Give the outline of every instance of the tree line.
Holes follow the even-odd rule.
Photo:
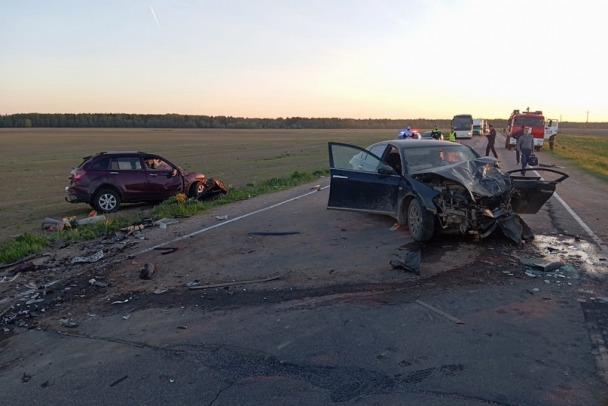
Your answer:
[[[58,113],[51,114],[29,113],[0,115],[0,127],[14,127],[32,128],[36,127],[83,128],[96,128],[100,127],[117,128],[195,128],[260,129],[396,129],[408,126],[419,129],[428,129],[438,127],[443,130],[449,130],[451,119],[370,119],[330,118],[283,117],[275,118],[252,118],[224,116],[165,114],[122,114],[82,113],[78,114]],[[572,127],[587,128],[605,128],[606,123],[565,123]],[[498,128],[506,127],[507,119],[491,119],[491,123]]]

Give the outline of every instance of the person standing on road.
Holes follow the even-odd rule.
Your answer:
[[[439,127],[435,126],[431,133],[432,138],[436,140],[442,140],[443,138],[443,136],[441,132],[438,128]]]
[[[516,145],[518,141],[524,134],[524,131],[525,127],[522,127],[522,128],[513,134],[512,136],[516,141]],[[515,149],[516,153],[516,163],[519,164],[520,164],[520,153],[518,149],[517,148]]]
[[[407,139],[412,137],[412,131],[409,125],[407,128],[401,131],[398,136],[397,139]]]
[[[516,145],[516,149],[520,156],[521,160],[521,172],[522,176],[526,176],[526,167],[529,159],[534,147],[534,139],[529,130],[529,127],[524,127],[524,135],[519,138]]]
[[[449,134],[449,141],[454,142],[456,142],[456,133],[454,129],[452,127],[452,129]]]
[[[497,133],[492,124],[489,125],[490,130],[488,134],[486,136],[488,140],[487,146],[486,149],[486,156],[489,156],[490,151],[492,152],[494,156],[498,159],[498,157],[497,153],[495,149],[495,142]]]

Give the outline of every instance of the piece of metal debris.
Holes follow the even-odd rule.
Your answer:
[[[79,263],[91,263],[96,262],[103,258],[104,254],[103,255],[103,250],[100,250],[95,253],[91,255],[82,257],[73,257],[71,261],[72,264]]]
[[[280,278],[285,275],[278,275],[272,277],[260,279],[240,281],[235,281],[231,282],[214,284],[206,285],[202,285],[188,286],[190,290],[213,288],[229,286],[236,285],[242,285],[246,284],[261,283],[276,280]]]

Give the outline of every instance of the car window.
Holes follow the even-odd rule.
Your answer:
[[[144,161],[148,170],[157,171],[169,171],[173,170],[173,168],[169,163],[162,159],[155,157],[145,157]]]
[[[342,144],[331,144],[331,162],[332,168],[352,170],[368,172],[377,172],[381,162],[378,158],[373,155],[368,151],[350,145]]]
[[[90,169],[95,170],[106,170],[109,168],[110,164],[110,157],[103,157],[101,158],[96,160],[91,163],[90,168]]]
[[[139,157],[113,157],[111,162],[112,170],[142,170],[141,163]]]

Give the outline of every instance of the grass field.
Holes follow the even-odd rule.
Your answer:
[[[85,217],[91,209],[88,205],[66,203],[64,187],[68,185],[69,171],[81,162],[83,157],[97,152],[111,150],[137,150],[159,154],[190,171],[199,171],[223,181],[227,186],[236,188],[276,177],[286,177],[296,171],[309,172],[328,169],[327,141],[340,141],[364,146],[376,141],[395,137],[397,130],[221,130],[195,129],[190,130],[172,129],[54,129],[43,128],[39,129],[0,129],[0,241],[23,233],[38,231],[45,217],[57,219],[69,216]]]
[[[566,135],[558,135],[556,146],[553,152],[555,155],[576,165],[591,173],[595,176],[605,181],[608,181],[608,145],[608,137],[604,135],[578,134],[570,134]]]

